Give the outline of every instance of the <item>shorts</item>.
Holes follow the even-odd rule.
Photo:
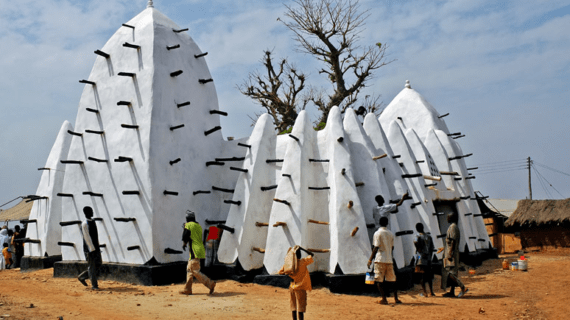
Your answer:
[[[290,288],[289,287],[290,297],[290,305],[291,311],[304,312],[302,313],[306,312],[307,300],[307,294],[306,290],[294,290]]]
[[[383,282],[385,281],[390,282],[394,282],[396,281],[396,277],[393,266],[393,263],[381,263],[375,262],[374,265],[374,271],[375,275],[374,280],[377,282]]]

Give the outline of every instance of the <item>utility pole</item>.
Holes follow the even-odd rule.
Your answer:
[[[532,200],[532,195],[531,178],[531,166],[532,162],[530,157],[527,158],[528,174],[528,179],[529,195],[529,199]]]

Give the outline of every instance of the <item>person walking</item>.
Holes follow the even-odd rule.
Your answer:
[[[442,295],[445,297],[455,297],[455,287],[458,286],[461,288],[461,292],[456,296],[460,298],[469,291],[460,280],[458,276],[459,270],[459,251],[460,231],[457,225],[458,221],[458,214],[454,212],[447,215],[447,220],[450,224],[446,234],[446,240],[443,259],[442,282],[442,289],[446,290],[448,285],[451,286],[451,291]]]
[[[380,227],[375,233],[373,237],[373,249],[367,265],[369,269],[374,260],[374,269],[375,277],[374,279],[381,294],[382,298],[378,303],[384,305],[388,305],[387,297],[388,289],[393,288],[395,303],[398,304],[402,303],[398,298],[396,282],[396,277],[393,264],[394,234],[389,230],[387,229],[388,221],[388,217],[381,217],[379,223],[380,223]]]
[[[304,313],[306,312],[307,300],[307,292],[312,290],[310,275],[307,266],[314,262],[313,258],[314,253],[307,250],[297,245],[289,248],[284,265],[278,272],[278,274],[287,274],[292,280],[289,287],[290,299],[290,305],[293,320],[304,320]],[[305,251],[308,255],[307,257],[301,259],[301,251]]]
[[[97,278],[98,278],[99,269],[102,264],[102,260],[98,236],[98,230],[95,221],[92,219],[93,215],[93,210],[90,206],[85,206],[82,211],[87,219],[82,222],[81,227],[83,238],[83,249],[88,265],[88,269],[79,275],[78,279],[84,286],[88,286],[85,280],[90,278],[92,290],[99,290]]]
[[[205,248],[202,239],[202,228],[199,223],[196,222],[196,217],[194,212],[187,210],[186,215],[186,222],[184,225],[184,229],[182,238],[183,244],[182,248],[186,251],[186,246],[190,244],[189,248],[190,254],[187,269],[187,278],[184,290],[178,293],[191,296],[192,292],[193,279],[196,278],[201,283],[209,289],[209,295],[213,294],[217,282],[211,280],[207,276],[200,272],[200,259],[205,259]]]
[[[424,293],[419,295],[421,296],[428,297],[425,285],[427,281],[430,290],[431,296],[435,296],[433,289],[432,281],[433,277],[432,268],[432,260],[434,249],[434,245],[431,236],[424,232],[424,227],[422,223],[416,223],[416,229],[418,233],[415,237],[414,242],[416,249],[416,261],[415,272],[420,273],[422,277],[420,282]]]

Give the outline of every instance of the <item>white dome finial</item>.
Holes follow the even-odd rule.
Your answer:
[[[147,4],[147,8],[152,8],[153,6],[153,1],[151,0],[149,0]]]
[[[405,88],[407,88],[411,89],[410,81],[408,80],[406,80]]]

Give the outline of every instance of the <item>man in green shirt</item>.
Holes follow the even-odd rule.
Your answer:
[[[179,293],[186,295],[192,295],[192,290],[193,278],[195,278],[201,283],[205,285],[209,290],[210,296],[213,292],[217,282],[211,280],[207,276],[200,272],[200,259],[205,259],[205,249],[202,240],[202,228],[199,223],[196,222],[195,213],[189,210],[186,212],[186,222],[184,225],[184,230],[182,239],[183,241],[183,250],[186,250],[187,243],[190,243],[189,252],[190,250],[190,255],[187,267],[187,279],[185,289]]]

